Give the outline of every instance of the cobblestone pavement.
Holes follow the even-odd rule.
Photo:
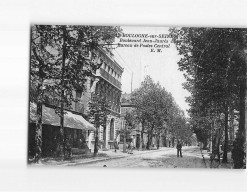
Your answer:
[[[124,156],[121,158],[102,161],[93,162],[85,164],[73,164],[76,165],[86,167],[116,167],[114,168],[123,167],[133,167],[135,168],[140,167],[144,167],[167,168],[206,168],[205,164],[203,160],[201,152],[199,147],[184,147],[182,151],[183,153],[183,157],[176,157],[176,148],[163,148],[159,150],[145,151],[134,151],[133,155]],[[108,151],[108,153],[111,152],[113,151]],[[118,154],[113,154],[116,155]]]

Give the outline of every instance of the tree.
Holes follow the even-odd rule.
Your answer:
[[[135,110],[137,120],[142,123],[141,140],[143,140],[144,127],[147,133],[148,141],[146,147],[148,149],[150,149],[151,143],[153,136],[156,136],[158,144],[157,145],[159,148],[159,139],[161,135],[165,135],[168,130],[174,130],[176,129],[174,125],[177,117],[179,113],[177,112],[179,109],[174,100],[171,94],[166,91],[165,88],[161,87],[159,83],[155,83],[150,76],[147,76],[142,83],[141,86],[132,93],[132,99],[131,97],[132,104],[134,104],[136,109]],[[181,126],[181,130],[184,128],[182,127],[185,123]],[[172,129],[172,125],[174,126]]]
[[[125,114],[124,119],[123,117],[124,123],[124,127],[120,129],[121,130],[117,132],[117,136],[119,135],[123,136],[123,152],[126,152],[126,138],[130,137],[130,135],[133,129],[135,128],[136,124],[136,119],[134,115],[134,112],[133,111],[129,112],[127,111]]]
[[[106,98],[106,95],[102,95],[102,93],[98,93],[96,94],[92,94],[91,100],[90,100],[88,104],[89,106],[88,114],[89,120],[94,125],[96,129],[95,136],[94,155],[95,156],[97,155],[98,151],[98,143],[99,139],[98,135],[100,126],[104,127],[105,129],[106,125],[107,118],[110,113],[110,105]]]
[[[35,138],[36,144],[35,160],[38,161],[40,159],[42,152],[42,105],[48,100],[46,99],[58,101],[56,112],[61,117],[60,126],[60,138],[61,146],[65,144],[63,127],[64,113],[64,107],[69,108],[71,107],[73,101],[76,101],[73,95],[73,91],[77,90],[84,91],[87,78],[92,76],[92,73],[102,64],[94,52],[98,47],[113,44],[115,37],[119,37],[121,29],[118,27],[85,26],[69,25],[34,25],[31,29],[31,63],[30,74],[32,93],[30,96],[30,100],[37,103],[37,111],[36,134]]]
[[[183,87],[191,93],[191,97],[187,99],[191,107],[190,112],[191,120],[198,121],[198,117],[209,123],[203,126],[207,129],[203,129],[198,126],[195,128],[195,124],[199,125],[199,123],[194,123],[194,125],[197,135],[208,135],[208,133],[202,133],[199,131],[207,131],[210,133],[217,133],[213,131],[216,118],[220,118],[220,120],[224,122],[224,135],[224,149],[223,162],[227,162],[228,132],[228,116],[229,110],[238,109],[239,99],[239,93],[241,80],[245,77],[241,78],[241,73],[244,69],[243,60],[244,58],[242,53],[246,43],[246,30],[242,29],[224,28],[225,29],[209,28],[170,28],[170,34],[182,59],[178,62],[179,70],[184,72],[184,75],[187,80]],[[213,124],[209,130],[208,127],[212,124]],[[219,117],[222,113],[224,117]]]

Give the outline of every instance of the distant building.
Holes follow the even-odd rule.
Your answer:
[[[133,111],[137,108],[134,107],[136,106],[131,103],[131,94],[123,93],[121,99],[121,119],[122,129],[124,129],[124,119],[126,115],[126,113],[132,113],[133,115]],[[139,124],[135,124],[135,128],[133,129],[132,130],[129,136],[129,137],[125,138],[128,140],[126,141],[132,140],[134,144],[134,145],[137,149],[140,148],[140,139],[142,127],[141,123],[137,123]],[[143,140],[145,144],[147,140],[147,137],[145,133],[144,132]],[[121,135],[120,138],[120,143],[123,144],[123,135]]]

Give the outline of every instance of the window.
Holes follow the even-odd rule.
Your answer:
[[[76,98],[80,99],[82,95],[82,92],[80,91],[76,91]]]

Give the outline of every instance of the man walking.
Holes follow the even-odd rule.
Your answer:
[[[133,140],[132,139],[130,145],[130,149],[129,153],[132,154],[133,154],[133,150],[134,146]]]
[[[118,148],[119,150],[118,144],[115,138],[113,143],[114,147],[116,153]]]
[[[177,157],[179,157],[179,153],[181,158],[182,156],[182,144],[178,141],[176,148],[177,148]]]

